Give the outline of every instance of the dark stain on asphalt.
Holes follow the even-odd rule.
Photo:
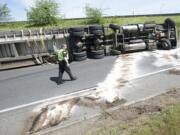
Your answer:
[[[172,75],[180,75],[180,69],[171,69],[173,70],[169,70],[168,73]]]

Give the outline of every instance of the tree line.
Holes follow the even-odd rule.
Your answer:
[[[33,6],[28,9],[26,9],[27,16],[27,20],[31,26],[37,26],[54,25],[56,24],[60,21],[58,20],[63,20],[63,19],[60,14],[60,4],[55,1],[57,0],[36,0],[34,6]],[[83,8],[85,8],[85,14],[87,18],[86,23],[91,24],[99,24],[103,22],[103,14],[101,10],[97,8],[91,7],[88,5],[87,5]],[[0,22],[5,22],[11,20],[10,9],[9,9],[7,4],[0,4]]]

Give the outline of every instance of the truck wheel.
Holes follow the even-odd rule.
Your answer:
[[[77,53],[78,52],[73,52],[74,57],[82,57],[87,56],[87,55],[86,51],[84,51]]]
[[[166,39],[161,39],[162,50],[163,49],[168,50],[172,48],[172,46],[170,40]]]
[[[92,50],[90,53],[90,55],[100,55],[104,54],[104,50],[103,49],[101,50]]]
[[[81,57],[74,57],[74,60],[77,61],[82,61],[87,59],[87,56],[83,56]]]
[[[97,59],[101,59],[104,58],[105,55],[103,54],[99,54],[101,55],[91,55],[91,58]]]
[[[112,56],[113,55],[120,55],[121,53],[121,51],[113,49],[111,51]]]
[[[171,27],[169,28],[174,28],[176,24],[177,23],[173,20],[169,18],[167,18],[164,22],[164,23],[167,28]]]

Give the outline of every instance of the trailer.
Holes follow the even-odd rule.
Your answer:
[[[66,29],[57,28],[45,29],[40,28],[38,29],[28,29],[24,30],[8,31],[0,31],[0,70],[2,70],[12,68],[20,67],[43,64],[43,63],[48,62],[49,59],[53,58],[54,53],[52,37],[56,34],[56,47],[59,48],[62,43],[65,42],[65,36],[68,38],[69,34]]]

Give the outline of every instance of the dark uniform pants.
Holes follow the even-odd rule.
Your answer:
[[[65,70],[69,76],[72,81],[74,77],[73,76],[70,68],[65,60],[61,61],[59,61],[59,77],[58,81],[59,83],[62,82],[62,77]]]

